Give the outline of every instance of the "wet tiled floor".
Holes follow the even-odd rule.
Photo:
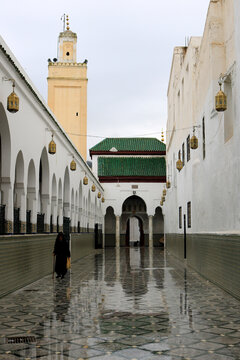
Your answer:
[[[89,256],[73,264],[71,272],[62,280],[46,277],[12,294],[0,299],[0,359],[9,360],[18,359],[65,360],[69,359],[114,360],[130,359],[135,360],[178,360],[182,359],[213,360],[233,360],[240,359],[240,302],[202,278],[191,269],[186,267],[174,258],[167,255],[160,249],[153,250],[134,248],[117,250],[111,249],[104,252],[100,250]],[[35,336],[36,341],[30,343],[8,344],[7,339],[14,336]]]

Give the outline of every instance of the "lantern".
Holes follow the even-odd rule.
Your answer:
[[[161,141],[164,142],[164,132],[162,128],[161,137]]]
[[[75,171],[76,169],[76,163],[74,159],[73,159],[70,164],[70,170]]]
[[[98,193],[98,197],[100,200],[101,196],[101,193],[99,191]]]
[[[216,111],[221,112],[227,110],[227,97],[223,91],[222,92],[221,86],[222,88],[222,83],[219,81],[220,90],[215,97],[215,105]]]
[[[167,192],[165,188],[163,190],[163,196],[165,197]]]
[[[190,140],[190,146],[192,150],[193,148],[193,150],[198,148],[198,140],[196,136],[194,135],[193,135]]]
[[[49,142],[48,150],[49,154],[55,154],[56,152],[56,144],[53,139],[53,133],[52,135],[52,139],[50,143]]]
[[[172,186],[171,185],[170,181],[167,181],[166,184],[167,189],[168,189]]]
[[[91,189],[93,193],[94,192],[96,191],[96,186],[93,184]]]
[[[105,202],[105,198],[103,196],[101,201],[102,201],[103,204]]]
[[[15,81],[13,80],[12,79],[13,83],[12,84],[13,88],[13,92],[8,96],[7,101],[7,110],[12,113],[16,113],[19,109],[19,99],[17,95],[15,94],[14,89],[15,85]]]
[[[176,163],[176,167],[179,172],[181,171],[183,167],[183,163],[180,158],[179,158]]]
[[[164,202],[165,202],[165,196],[162,196],[161,201]]]
[[[163,205],[163,201],[161,199],[160,204],[162,207]]]
[[[86,175],[85,176],[83,179],[83,183],[84,185],[88,185],[88,179]]]

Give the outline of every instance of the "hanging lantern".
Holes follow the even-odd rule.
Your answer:
[[[198,148],[198,138],[194,135],[193,135],[190,140],[190,146],[192,150],[193,148],[193,150]]]
[[[163,205],[163,201],[161,199],[160,204],[162,207]]]
[[[91,189],[93,193],[94,192],[96,191],[96,187],[95,184],[93,184]]]
[[[222,82],[219,81],[220,90],[215,97],[215,105],[216,111],[221,112],[227,110],[227,97],[224,92],[223,92],[221,88],[222,86]]]
[[[101,196],[101,192],[98,192],[98,197],[100,200]]]
[[[165,196],[162,196],[161,201],[164,202],[165,202]]]
[[[103,204],[105,202],[105,198],[103,196],[101,201],[102,201]]]
[[[164,142],[164,132],[162,128],[161,137],[161,141]]]
[[[76,163],[74,159],[73,159],[70,164],[70,170],[75,171],[76,169]]]
[[[167,191],[166,190],[164,187],[163,192],[163,196],[166,196]]]
[[[8,96],[7,101],[7,110],[12,113],[17,113],[15,112],[19,111],[19,99],[17,95],[15,94],[14,89],[15,85],[15,81],[13,80],[12,79],[13,92]]]
[[[179,172],[182,170],[183,166],[183,161],[182,163],[181,159],[178,159],[176,163],[176,167]]]
[[[86,175],[85,176],[83,179],[83,183],[84,185],[88,185],[88,179]]]
[[[170,181],[167,181],[166,183],[166,187],[168,190],[171,186],[171,185]]]
[[[56,144],[53,139],[53,133],[52,135],[52,139],[50,143],[49,142],[48,150],[49,154],[55,154],[56,152]]]

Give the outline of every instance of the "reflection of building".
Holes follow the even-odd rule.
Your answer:
[[[85,160],[87,156],[87,80],[87,63],[86,59],[83,63],[77,63],[77,56],[76,52],[77,44],[77,34],[71,31],[67,25],[67,30],[60,33],[58,41],[58,57],[57,61],[49,62],[48,71],[48,104],[66,133],[67,133]]]
[[[206,277],[239,297],[239,282],[240,278],[239,263],[240,249],[239,244],[240,214],[239,187],[239,159],[240,155],[239,144],[240,140],[239,125],[240,112],[239,103],[240,81],[240,36],[239,13],[240,9],[239,0],[222,1],[218,0],[210,1],[203,38],[191,38],[188,47],[176,47],[174,51],[168,93],[167,152],[167,171],[172,187],[168,190],[164,207],[165,221],[166,243],[168,250],[182,259],[186,257],[191,266]],[[218,113],[215,108],[215,96],[219,90],[218,82],[221,74],[223,84],[223,90],[227,96],[227,111]],[[191,149],[190,139],[193,134],[194,127],[198,142],[198,149]],[[183,163],[183,167],[181,171],[176,170],[176,161],[180,157]]]
[[[136,218],[138,222],[139,236],[141,246],[155,246],[159,245],[159,241],[163,234],[163,219],[160,202],[166,179],[165,174],[165,144],[157,139],[151,138],[109,138],[104,140],[92,148],[90,152],[93,162],[93,171],[95,175],[99,177],[100,182],[104,183],[105,195],[105,202],[104,206],[106,210],[105,221],[105,246],[128,246],[130,240],[132,217]]]

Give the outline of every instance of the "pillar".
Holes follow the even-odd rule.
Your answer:
[[[116,215],[116,248],[119,248],[120,246],[120,216],[118,215]]]
[[[1,204],[6,206],[5,209],[5,230],[6,234],[12,234],[13,232],[13,194],[12,187],[10,181],[10,180],[2,178],[1,187],[2,195]]]
[[[153,246],[153,216],[151,215],[149,215],[149,247],[152,248]]]

